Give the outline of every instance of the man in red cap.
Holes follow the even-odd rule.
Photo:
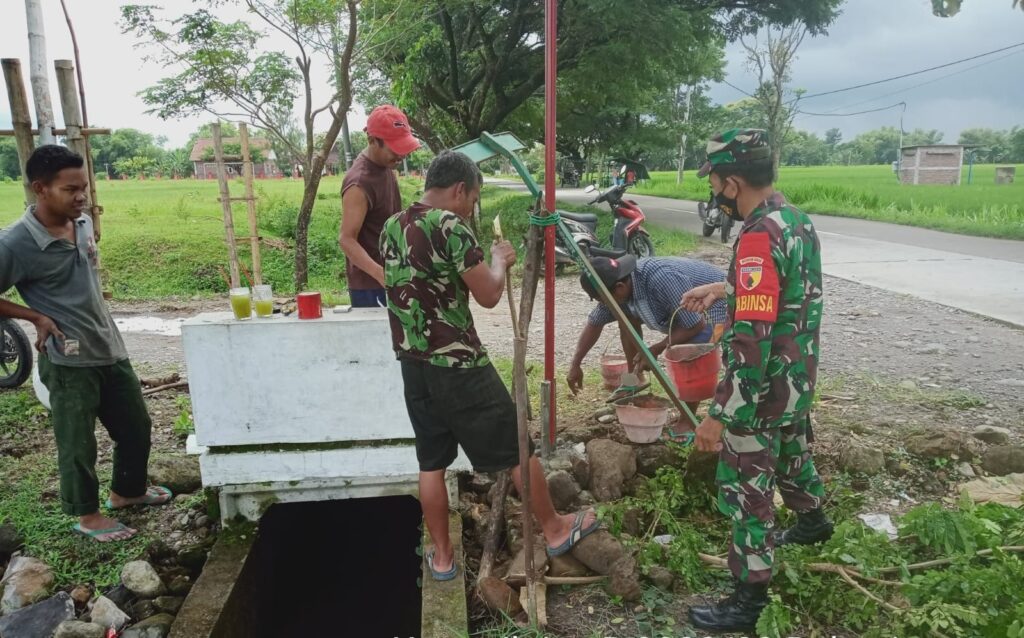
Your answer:
[[[386,307],[382,261],[379,249],[379,239],[385,221],[403,208],[394,168],[407,156],[417,149],[421,143],[412,135],[406,115],[393,105],[381,105],[370,113],[365,130],[368,136],[368,146],[355,160],[345,175],[342,188],[342,219],[339,241],[342,250],[346,256],[346,273],[352,307]]]

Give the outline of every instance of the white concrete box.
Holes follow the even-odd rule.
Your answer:
[[[299,320],[296,316],[236,321],[231,313],[209,313],[199,315],[183,323],[182,334],[198,444],[209,447],[373,441],[414,438],[405,405],[400,367],[392,349],[386,311],[382,309],[354,309],[349,313],[335,314],[327,310],[321,320]]]

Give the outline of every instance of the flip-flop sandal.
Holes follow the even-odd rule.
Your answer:
[[[114,510],[124,509],[137,506],[158,506],[168,504],[173,498],[173,493],[168,488],[161,486],[150,486],[147,490],[143,501],[129,505],[114,507],[108,498],[104,504],[107,509]]]
[[[133,531],[129,537],[117,539],[103,540],[104,537],[123,532],[129,532],[129,528],[120,522],[115,526],[110,528],[97,530],[89,530],[82,528],[80,524],[76,523],[72,528],[73,532],[101,543],[110,542],[115,542],[128,540],[138,533]]]
[[[582,510],[577,513],[570,531],[569,537],[560,545],[556,547],[547,546],[546,551],[549,557],[559,556],[567,553],[581,540],[596,530],[600,527],[600,521],[596,516],[593,522],[584,529],[583,522],[586,516],[591,510]]]
[[[433,563],[433,558],[435,554],[435,550],[432,550],[427,553],[425,558],[429,569],[434,580],[439,581],[449,581],[454,579],[457,574],[457,567],[454,561],[450,570],[442,572],[435,570]]]

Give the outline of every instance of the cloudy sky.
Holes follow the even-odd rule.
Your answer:
[[[794,68],[793,85],[814,94],[927,68],[1024,41],[1024,12],[1010,9],[1011,0],[965,0],[962,12],[954,18],[942,19],[931,16],[930,0],[850,0],[827,36],[805,40]],[[940,129],[946,141],[955,141],[961,129],[980,126],[1002,129],[1024,124],[1024,46],[1010,51],[906,79],[806,101],[801,107],[806,111],[848,113],[907,102],[904,128]],[[181,145],[202,120],[167,122],[145,114],[146,107],[135,94],[163,75],[162,70],[143,61],[130,36],[122,35],[118,27],[120,0],[68,0],[82,55],[91,123],[96,126],[132,127],[166,136],[170,146]],[[899,122],[899,108],[853,117],[799,117],[797,127],[820,132],[838,126],[847,140],[862,131]],[[7,10],[0,26],[0,57],[21,57],[26,80],[28,75],[28,48],[22,0],[0,0]],[[71,45],[59,0],[44,0],[49,55],[51,60],[72,57]],[[728,46],[728,81],[746,91],[754,89],[754,79],[744,66],[742,49],[736,44]],[[726,104],[744,96],[725,84],[713,86],[712,97]],[[0,84],[0,128],[10,127],[9,105],[5,89]],[[365,117],[360,109],[351,116],[353,130],[363,128]],[[60,122],[59,104],[53,103]],[[50,86],[55,99],[55,79]],[[163,5],[186,4],[180,0]]]

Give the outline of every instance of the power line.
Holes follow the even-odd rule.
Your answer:
[[[883,79],[839,89],[801,96],[800,99],[804,100],[822,96],[845,92],[909,77],[951,66],[998,53],[1022,46],[1024,46],[1024,42],[1021,42],[991,51],[929,68]]]
[[[736,86],[728,81],[723,79],[722,82],[730,87],[743,94],[749,97],[757,99],[756,97],[750,93]]]
[[[1015,51],[1007,55],[975,65],[949,73],[927,81],[906,87],[865,100],[834,109],[833,112],[842,108],[849,108],[873,102],[940,81],[975,69],[990,64],[1003,60],[1010,57],[1024,53],[1024,49],[1020,51]]]
[[[883,111],[902,106],[906,106],[905,102],[898,103],[883,107],[851,113],[818,113],[802,111],[796,111],[797,114],[801,115],[827,117],[847,117],[871,113]]]

